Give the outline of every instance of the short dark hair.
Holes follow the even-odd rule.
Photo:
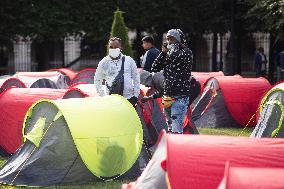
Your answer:
[[[149,36],[145,36],[144,38],[143,36],[142,42],[152,43],[151,44],[153,45],[154,44],[154,40],[153,37]]]
[[[258,49],[260,52],[264,52],[264,48],[263,47],[259,47]]]

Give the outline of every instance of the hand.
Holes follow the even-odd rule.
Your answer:
[[[164,43],[162,46],[162,52],[167,53],[169,50],[165,45]]]

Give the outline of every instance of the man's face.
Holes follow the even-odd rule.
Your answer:
[[[109,49],[114,49],[118,48],[121,49],[121,45],[119,41],[117,40],[112,40],[114,41],[109,41]]]
[[[176,44],[177,42],[176,38],[172,36],[167,36],[167,40],[169,44]]]
[[[152,46],[152,44],[147,42],[143,41],[142,48],[143,46],[144,50],[147,50],[151,48]]]

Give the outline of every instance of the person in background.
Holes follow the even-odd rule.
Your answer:
[[[154,39],[150,36],[145,36],[142,40],[142,45],[145,51],[146,51],[143,57],[141,65],[144,70],[151,72],[152,65],[154,61],[158,56],[160,52],[157,48],[154,47]]]
[[[134,60],[130,57],[122,54],[122,47],[121,38],[114,37],[109,40],[108,46],[109,48],[109,54],[105,57],[99,62],[98,67],[96,71],[95,78],[96,89],[99,95],[103,96],[111,94],[118,94],[126,98],[134,107],[136,106],[138,97],[140,93],[140,82],[136,64]],[[105,91],[102,84],[103,80],[107,81],[106,82],[107,89]]]
[[[264,55],[264,51],[263,47],[260,47],[258,50],[258,51],[255,56],[255,65],[256,77],[261,77],[259,76],[264,77],[266,74],[266,69],[267,59],[265,53]]]

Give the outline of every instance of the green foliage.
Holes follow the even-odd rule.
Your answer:
[[[125,34],[128,28],[118,25],[125,24],[132,30],[145,31],[161,39],[161,35],[169,29],[174,28],[181,28],[187,35],[194,36],[200,36],[204,33],[210,32],[219,33],[224,33],[230,30],[231,26],[231,0],[158,0],[154,1],[150,0],[126,0],[124,1],[102,0],[19,0],[15,1],[5,0],[0,0],[0,39],[11,39],[18,35],[25,36],[29,36],[41,40],[59,41],[69,34],[75,34],[84,35],[87,39],[101,47],[108,40],[112,22],[114,27]],[[236,33],[243,35],[250,32],[259,31],[274,31],[279,34],[283,34],[284,26],[284,0],[234,0],[236,3],[236,12],[235,16],[236,20]],[[125,54],[132,54],[130,46],[127,40],[127,36],[123,34]],[[113,13],[119,6],[122,10],[116,12],[117,21],[113,22]]]
[[[260,28],[263,30],[271,32],[278,34],[278,36],[283,38],[284,22],[284,0],[247,0],[247,3],[250,3],[252,7],[248,12],[247,18],[254,20],[256,24],[254,24],[255,27]]]
[[[129,42],[128,33],[128,29],[125,24],[123,16],[123,12],[118,9],[117,9],[114,14],[114,20],[113,18],[112,28],[111,32],[110,37],[117,37],[121,39],[122,41],[123,52],[125,55],[132,56],[133,54],[130,43]]]
[[[64,38],[67,34],[81,34],[86,33],[89,35],[95,33],[93,36],[100,40],[108,38],[109,26],[111,25],[113,12],[116,6],[111,0],[66,0],[22,0],[14,1],[4,0],[0,2],[0,18],[1,22],[0,35],[2,37],[7,36],[9,39],[17,35],[34,37],[43,40],[56,40]]]

